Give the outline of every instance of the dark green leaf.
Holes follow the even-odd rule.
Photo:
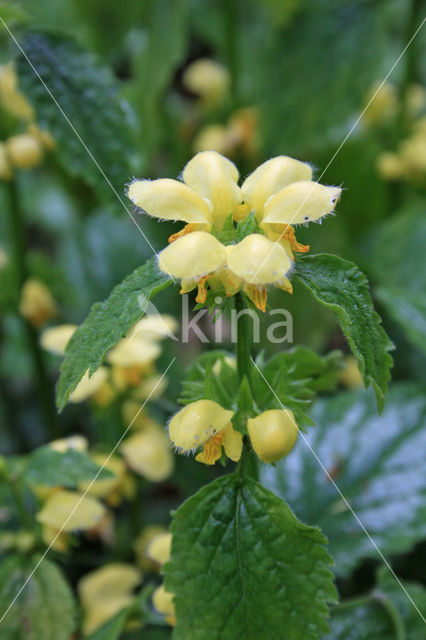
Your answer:
[[[73,335],[67,346],[65,357],[61,367],[61,375],[57,390],[57,404],[60,411],[64,408],[69,395],[75,388],[87,369],[91,376],[102,363],[108,350],[115,346],[118,341],[124,337],[130,329],[145,313],[148,301],[161,290],[173,282],[169,277],[159,271],[156,260],[152,258],[125,278],[120,284],[115,287],[106,301],[95,303],[86,319]]]
[[[91,480],[96,476],[101,480],[113,476],[112,472],[107,469],[99,467],[89,456],[74,449],[69,449],[63,453],[46,446],[36,450],[31,455],[28,462],[23,471],[23,478],[29,484],[35,486],[49,486],[54,487],[58,486],[70,489],[77,488],[80,482]]]
[[[175,640],[234,640],[239,637],[248,640],[269,640],[274,637],[298,640],[314,640],[326,631],[327,602],[335,602],[336,595],[329,567],[331,561],[324,547],[325,540],[318,529],[306,526],[296,519],[286,504],[251,479],[243,480],[235,475],[228,475],[205,487],[183,504],[175,515],[172,526],[173,542],[171,561],[165,566],[166,588],[175,595],[177,624],[174,634]]]
[[[379,413],[383,410],[385,396],[390,376],[390,370],[392,359],[388,352],[393,347],[381,324],[380,318],[374,310],[368,287],[368,282],[364,275],[353,263],[329,254],[319,254],[300,258],[297,262],[295,275],[311,292],[318,301],[335,312],[341,327],[355,356],[366,387],[371,383],[375,389]]]
[[[15,597],[17,597],[1,624],[1,639],[6,640],[14,640],[22,638],[26,640],[68,640],[75,629],[76,606],[71,589],[57,566],[45,557],[32,575],[32,572],[40,558],[37,554],[28,559],[15,556],[9,556],[0,563],[0,619]],[[27,580],[29,581],[18,597],[19,591]]]
[[[180,399],[183,404],[188,404],[197,400],[204,399],[209,399],[218,402],[222,406],[229,409],[236,408],[235,404],[236,394],[238,393],[239,385],[236,369],[227,362],[227,358],[232,357],[227,352],[220,350],[214,350],[202,354],[196,360],[188,369],[186,377],[182,384],[182,394]]]
[[[212,233],[222,244],[229,245],[234,242],[235,230],[233,219],[233,214],[230,214],[226,219],[221,229],[217,230],[213,226]]]
[[[40,125],[51,132],[57,143],[57,156],[66,171],[77,176],[95,188],[100,196],[112,202],[116,202],[116,197],[107,182],[106,177],[120,197],[132,171],[130,160],[132,153],[131,137],[127,111],[119,97],[118,88],[110,72],[105,68],[98,65],[93,55],[81,49],[74,42],[43,34],[33,33],[26,36],[21,44],[26,55],[50,91],[51,96],[23,55],[18,58],[18,72],[22,89],[35,108]],[[64,113],[58,107],[52,96],[60,106]]]
[[[425,500],[426,494],[426,460],[424,454],[426,435],[424,427],[426,404],[424,390],[420,387],[402,384],[391,387],[387,405],[381,418],[376,415],[373,395],[364,391],[340,393],[333,398],[317,400],[311,415],[318,425],[305,437],[376,544],[385,556],[410,550],[417,541],[426,536]],[[366,557],[380,558],[377,551],[331,482],[305,442],[301,437],[292,453],[274,468],[262,467],[262,480],[266,486],[288,501],[299,517],[310,524],[319,526],[329,540],[330,551],[336,563],[336,573],[346,575]]]
[[[259,234],[263,235],[263,232],[259,226],[254,212],[250,212],[243,221],[239,222],[236,228],[235,233],[235,242],[238,243],[244,239],[247,236],[251,234]]]
[[[426,353],[426,272],[423,267],[424,247],[426,240],[426,222],[423,203],[415,202],[409,209],[398,214],[385,222],[375,231],[373,240],[368,247],[369,258],[368,267],[377,286],[374,290],[375,295],[402,329],[412,343]]]
[[[408,597],[387,567],[383,566],[377,573],[377,585],[370,595],[361,600],[355,598],[351,601],[343,602],[341,607],[337,607],[333,612],[330,624],[331,632],[324,640],[388,640],[392,638],[403,637],[409,640],[423,640],[424,636],[425,624],[409,597],[413,600],[422,615],[426,616],[426,591],[420,584],[403,582],[404,589],[408,592]],[[396,624],[406,635],[396,636]]]

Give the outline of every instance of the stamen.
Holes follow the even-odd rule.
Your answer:
[[[179,238],[183,236],[196,230],[194,224],[188,224],[180,231],[171,235],[168,240],[169,243],[172,243]]]

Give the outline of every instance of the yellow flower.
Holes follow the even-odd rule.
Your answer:
[[[226,98],[230,87],[230,75],[227,69],[219,63],[210,59],[199,59],[189,64],[184,73],[182,80],[185,88],[199,96],[203,104],[208,107],[216,105]]]
[[[111,477],[99,479],[93,482],[89,481],[80,482],[78,487],[80,491],[84,492],[87,490],[87,494],[100,499],[105,499],[111,506],[115,506],[119,504],[123,491],[126,487],[125,483],[126,467],[123,460],[117,456],[109,456],[103,453],[91,454],[91,457],[96,464],[112,472],[114,475]]]
[[[163,391],[166,381],[151,373],[154,361],[160,356],[161,350],[159,343],[164,337],[172,336],[177,327],[177,323],[173,317],[150,314],[135,324],[125,337],[112,349],[107,353],[106,360],[110,367],[102,366],[91,376],[86,372],[74,391],[69,395],[69,401],[76,403],[92,398],[101,406],[105,406],[114,399],[117,391],[124,391],[129,387],[136,387],[135,395],[144,400],[153,390],[155,398]],[[40,341],[43,348],[57,355],[63,355],[70,339],[77,328],[77,325],[66,324],[50,328],[43,331]]]
[[[164,615],[167,623],[172,626],[176,625],[175,609],[173,601],[174,599],[174,595],[166,591],[164,585],[160,585],[154,592],[152,597],[153,603],[158,612]]]
[[[41,144],[37,138],[30,134],[19,134],[11,137],[6,140],[6,150],[11,164],[14,168],[21,169],[30,169],[36,167],[41,163],[43,156],[43,149]]]
[[[121,563],[111,563],[87,574],[79,581],[77,589],[84,613],[83,631],[85,635],[91,634],[108,620],[118,613],[122,609],[130,605],[134,599],[133,591],[142,579],[141,572],[132,565]]]
[[[373,126],[388,121],[396,115],[398,107],[398,100],[396,91],[394,86],[388,83],[386,83],[381,86],[375,86],[371,88],[366,98],[365,104],[366,110],[362,118],[364,123],[369,126]]]
[[[339,380],[341,384],[349,389],[353,389],[362,388],[364,385],[362,376],[359,370],[356,358],[353,356],[347,356],[344,360],[344,369],[340,372]]]
[[[292,412],[288,410],[269,410],[252,419],[248,420],[247,427],[252,446],[259,458],[263,461],[269,463],[275,462],[290,452],[296,442],[299,431]]]
[[[205,151],[197,154],[186,166],[182,174],[183,182],[165,179],[151,181],[137,180],[130,185],[128,195],[132,202],[152,216],[163,219],[185,221],[187,225],[168,240],[173,243],[159,254],[159,268],[182,281],[181,293],[185,293],[198,286],[197,302],[205,302],[207,294],[206,284],[214,288],[219,283],[224,287],[226,295],[235,295],[242,287],[260,309],[265,310],[267,285],[274,284],[292,292],[286,275],[290,270],[293,251],[304,252],[310,249],[297,242],[292,225],[318,221],[333,211],[341,192],[341,188],[324,186],[312,180],[312,171],[309,165],[285,156],[274,157],[260,166],[246,179],[240,188],[238,184],[238,170],[232,162],[215,151]],[[225,247],[211,232],[221,230],[226,219],[231,215],[236,222],[242,220],[253,211],[266,238],[257,233],[247,237],[238,245]],[[239,268],[239,258],[245,254],[243,269]]]
[[[219,124],[214,124],[212,125],[208,125],[201,129],[194,141],[193,147],[196,152],[209,151],[215,151],[222,154],[231,155],[232,149],[229,138],[229,131],[227,126]]]
[[[146,551],[146,555],[152,560],[156,562],[161,565],[165,564],[170,559],[172,539],[172,534],[169,532],[162,532],[155,536],[151,541],[148,546]]]
[[[168,533],[164,526],[156,525],[148,525],[137,536],[133,544],[138,566],[142,569],[149,572],[158,571],[159,567],[157,561],[151,560],[147,553],[150,543],[158,536]]]
[[[120,450],[127,464],[132,470],[153,482],[161,482],[170,476],[173,471],[174,463],[168,440],[164,432],[159,427],[137,432],[126,439],[124,443],[120,446]]]
[[[169,436],[175,447],[183,453],[194,451],[202,446],[203,450],[196,456],[196,460],[205,464],[213,464],[222,456],[222,447],[227,457],[234,461],[238,461],[241,456],[242,446],[242,435],[234,429],[231,422],[233,412],[222,408],[219,404],[213,401],[204,399],[188,404],[173,417],[169,425]]]
[[[68,534],[79,530],[83,531],[91,529],[97,526],[104,517],[106,513],[106,509],[99,501],[92,497],[88,496],[83,496],[76,492],[59,489],[52,493],[36,516],[36,520],[43,525],[43,538],[46,544],[53,544],[53,547],[59,551],[63,551],[67,548]],[[61,532],[54,543],[53,542],[59,531]]]
[[[59,452],[64,453],[70,449],[73,449],[80,452],[86,452],[88,449],[88,443],[87,439],[83,436],[79,435],[69,436],[69,437],[52,441],[49,443],[49,447],[54,450]]]
[[[20,314],[34,326],[39,327],[45,324],[46,322],[57,314],[57,306],[48,288],[41,282],[30,277],[24,284],[21,291],[21,297],[19,305]]]
[[[21,120],[29,120],[33,118],[34,114],[33,109],[25,97],[18,89],[18,79],[15,70],[14,64],[11,62],[0,66],[0,104],[2,108],[13,116]]]

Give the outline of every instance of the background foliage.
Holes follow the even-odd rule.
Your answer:
[[[94,307],[86,321],[94,337],[106,308],[132,325],[136,306],[134,277],[146,277],[146,298],[160,290],[155,306],[179,318],[180,302],[176,289],[141,265],[164,245],[177,227],[136,215],[124,195],[125,184],[133,177],[176,177],[194,152],[198,134],[208,125],[226,126],[239,109],[255,108],[255,119],[246,141],[230,151],[243,176],[272,155],[289,154],[313,164],[322,183],[344,185],[336,217],[297,233],[299,241],[311,243],[311,254],[332,253],[342,257],[324,261],[321,287],[308,276],[311,257],[301,259],[292,297],[275,291],[270,305],[288,308],[294,320],[294,342],[307,348],[279,356],[266,339],[268,318],[262,323],[262,353],[258,364],[279,394],[309,427],[307,439],[422,613],[426,608],[424,585],[425,538],[424,423],[426,295],[423,247],[426,236],[424,213],[426,173],[412,171],[402,179],[388,180],[377,167],[384,151],[396,151],[424,111],[413,115],[408,100],[412,86],[424,85],[425,30],[420,32],[388,79],[396,94],[393,108],[358,119],[373,90],[388,72],[423,19],[419,0],[218,0],[120,0],[48,0],[41,2],[19,0],[0,3],[0,64],[15,59],[21,89],[35,109],[38,124],[52,133],[58,145],[35,170],[16,172],[14,191],[7,182],[0,183],[0,313],[0,585],[0,617],[46,548],[33,534],[36,485],[74,490],[98,471],[100,466],[84,453],[58,453],[44,446],[54,438],[84,434],[94,451],[110,450],[127,426],[117,407],[101,408],[89,403],[67,405],[59,418],[51,403],[61,361],[43,352],[45,387],[35,364],[39,335],[23,323],[18,308],[22,278],[34,277],[49,287],[58,309],[52,324],[83,322],[94,302],[105,300],[116,285],[114,296]],[[233,590],[227,578],[227,536],[235,535],[235,503],[253,523],[241,528],[245,561],[256,572],[252,525],[271,533],[270,557],[280,535],[293,535],[293,513],[286,512],[287,530],[273,533],[277,495],[286,499],[306,534],[318,542],[317,563],[326,562],[321,531],[327,538],[341,604],[333,607],[329,634],[321,618],[325,602],[335,598],[327,568],[324,591],[316,600],[308,593],[312,638],[365,640],[423,638],[423,621],[301,438],[292,454],[274,467],[260,469],[269,507],[264,515],[232,475],[222,479],[222,467],[210,469],[187,458],[176,458],[173,476],[156,485],[138,477],[135,494],[114,507],[114,542],[81,536],[65,553],[50,551],[0,628],[3,638],[67,639],[82,632],[82,610],[76,585],[89,572],[111,562],[135,563],[135,538],[149,524],[169,526],[171,512],[212,479],[220,491],[229,483],[218,532],[212,530],[197,565],[189,568],[186,591],[178,605],[184,623],[174,637],[208,638],[191,629],[191,604],[200,588],[222,591],[230,611],[236,594],[257,586],[240,579]],[[391,385],[381,418],[377,416],[374,393],[344,388],[353,384],[339,374],[335,351],[350,353],[343,334],[355,343],[361,372],[374,383],[380,408],[387,384],[388,342],[374,314],[363,328],[356,324],[357,307],[369,308],[369,299],[346,293],[339,308],[328,308],[327,276],[338,271],[343,279],[358,277],[348,261],[354,261],[367,276],[374,304],[395,347]],[[176,409],[186,366],[192,364],[184,390],[184,401],[206,396],[198,368],[209,371],[209,353],[192,365],[205,347],[193,336],[188,346],[166,342],[157,368],[161,371],[177,356],[169,377],[167,399],[152,406],[153,416],[163,424]],[[172,632],[150,605],[151,589],[160,582],[155,571],[133,601],[91,637],[97,640],[131,639],[166,640]],[[210,57],[229,69],[232,85],[222,102],[206,110],[184,83],[184,72],[193,60]],[[260,617],[281,580],[282,566],[260,593],[257,612],[240,611],[247,628],[227,626],[225,637],[261,637]],[[60,406],[87,366],[79,358],[79,332],[62,366],[65,373],[59,395]],[[208,518],[210,512],[201,490],[177,511],[174,528],[183,527],[182,516]],[[15,229],[5,213],[17,202],[23,223],[24,264],[14,261]],[[87,338],[84,348],[95,368],[122,331],[112,319],[110,340],[101,345]],[[172,589],[191,541],[190,536],[178,548],[167,578]],[[207,570],[212,554],[219,554],[224,569],[204,584],[196,578]],[[222,609],[215,602],[197,618],[207,625]],[[1,111],[0,130],[2,141],[16,123]],[[9,28],[46,84],[41,83],[5,27]],[[309,637],[301,619],[292,629],[293,637]],[[270,612],[278,631],[287,610]],[[239,397],[239,410],[247,411],[247,397]],[[204,330],[212,337],[214,328],[205,322]]]

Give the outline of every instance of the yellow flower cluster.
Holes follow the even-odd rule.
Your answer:
[[[108,620],[118,613],[122,609],[131,605],[134,600],[134,590],[142,580],[142,573],[132,565],[123,563],[110,563],[87,574],[79,581],[77,589],[84,614],[82,630],[85,635],[89,635],[93,633]]]
[[[161,353],[160,341],[171,332],[176,330],[177,324],[173,317],[165,315],[148,315],[134,325],[126,337],[119,342],[107,355],[106,360],[109,366],[101,366],[91,377],[87,372],[70,396],[69,401],[75,403],[81,402],[93,397],[98,404],[103,405],[108,404],[117,394],[132,389],[134,399],[142,400],[147,397],[156,398],[164,391],[164,386],[155,372],[153,366],[155,361]],[[41,334],[41,344],[43,348],[57,355],[64,355],[67,344],[78,326],[65,324],[47,329]]]
[[[171,533],[166,532],[160,534],[153,538],[147,550],[147,554],[150,559],[158,564],[161,568],[170,558],[172,541],[172,537]],[[173,604],[174,595],[166,591],[162,583],[154,592],[152,598],[154,606],[158,612],[164,615],[166,622],[172,626],[176,625],[174,602]]]
[[[181,293],[186,293],[198,287],[197,302],[205,302],[207,294],[207,285],[214,289],[222,286],[227,296],[232,296],[242,289],[260,310],[265,310],[268,284],[292,292],[288,276],[291,270],[294,251],[306,252],[309,248],[297,243],[292,225],[318,221],[333,211],[341,192],[341,188],[324,186],[312,180],[312,168],[307,164],[285,156],[276,157],[262,164],[238,186],[239,174],[235,164],[215,151],[205,151],[199,153],[187,163],[182,175],[183,182],[170,179],[136,180],[129,186],[128,196],[133,203],[153,217],[168,220],[180,220],[187,223],[183,230],[170,238],[171,244],[159,254],[159,266],[162,271],[180,280],[182,284]],[[252,211],[262,232],[248,235],[238,244],[225,245],[216,238],[213,232],[220,231],[230,214],[236,222],[243,220]]]
[[[169,426],[169,437],[179,452],[184,453],[194,452],[202,447],[201,452],[197,454],[196,460],[205,464],[212,465],[222,457],[222,452],[233,461],[238,461],[241,456],[243,443],[241,434],[233,428],[231,421],[235,412],[223,408],[217,403],[210,400],[204,399],[190,403],[177,413],[171,420]],[[256,417],[248,420],[247,429],[253,449],[262,461],[270,463],[278,460],[289,453],[297,440],[298,428],[292,412],[286,409],[265,411]]]
[[[44,150],[51,150],[55,148],[55,143],[49,132],[41,130],[34,120],[35,116],[33,109],[24,96],[18,89],[18,81],[13,63],[8,63],[0,66],[0,108],[23,125],[24,129],[15,135],[10,136],[5,142],[0,142],[0,179],[8,180],[12,177],[14,169],[29,169],[38,166],[43,158]]]

